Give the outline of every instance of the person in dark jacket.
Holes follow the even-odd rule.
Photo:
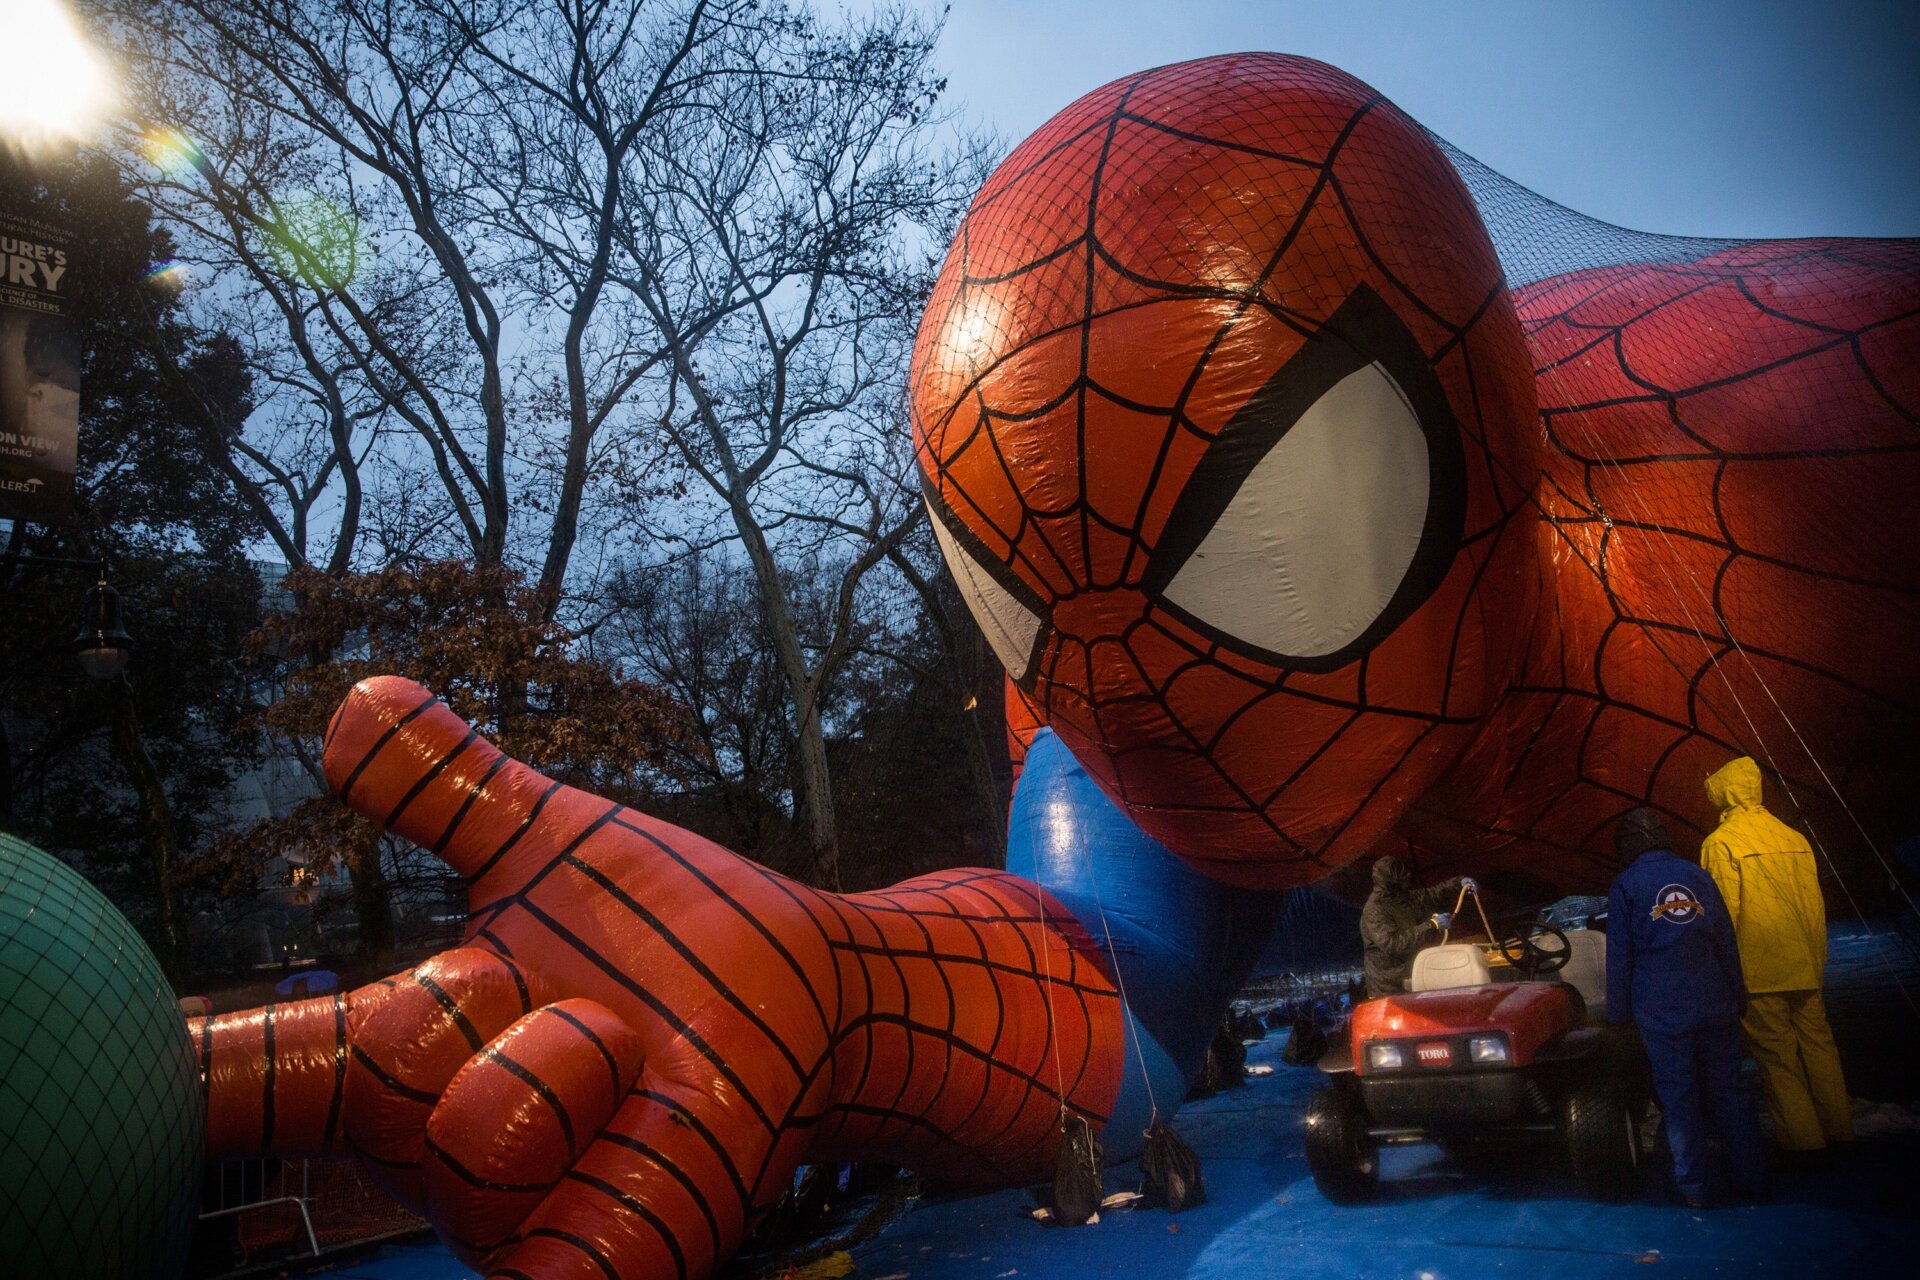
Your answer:
[[[1636,1026],[1645,1047],[1672,1154],[1674,1183],[1682,1199],[1693,1208],[1706,1204],[1709,1190],[1707,1136],[1717,1136],[1726,1156],[1728,1179],[1739,1194],[1761,1195],[1765,1163],[1755,1092],[1742,1081],[1743,1042],[1740,1021],[1747,998],[1731,918],[1710,874],[1674,854],[1662,820],[1650,809],[1638,808],[1623,816],[1615,833],[1616,854],[1625,866],[1612,885],[1608,906],[1607,1005],[1609,1022]]]
[[[1363,908],[1360,927],[1364,946],[1364,969],[1368,999],[1405,991],[1415,957],[1419,950],[1438,941],[1440,932],[1451,924],[1450,909],[1457,900],[1461,886],[1470,882],[1457,878],[1427,889],[1418,888],[1408,866],[1398,857],[1382,856],[1372,867],[1373,889]]]

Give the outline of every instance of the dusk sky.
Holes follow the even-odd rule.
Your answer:
[[[1259,50],[1299,53],[1335,64],[1371,83],[1421,122],[1508,176],[1582,212],[1640,230],[1710,236],[1920,235],[1920,3],[1661,0],[1423,0],[954,0],[940,54],[950,78],[950,100],[1015,143],[1074,98],[1112,79],[1155,65],[1218,53]]]

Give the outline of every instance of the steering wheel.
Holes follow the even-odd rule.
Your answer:
[[[1512,965],[1529,976],[1556,972],[1564,968],[1571,958],[1572,947],[1565,933],[1553,925],[1537,922],[1522,932],[1499,943],[1499,951]]]

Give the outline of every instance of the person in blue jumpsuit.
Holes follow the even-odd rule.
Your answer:
[[[1740,1022],[1747,995],[1729,913],[1709,873],[1676,855],[1660,817],[1643,807],[1623,816],[1616,831],[1615,848],[1624,867],[1610,889],[1608,917],[1607,1006],[1610,1023],[1636,1025],[1647,1054],[1672,1153],[1674,1182],[1681,1197],[1691,1207],[1705,1206],[1709,1193],[1709,1135],[1718,1138],[1726,1158],[1728,1180],[1739,1195],[1762,1196],[1765,1164],[1755,1091],[1742,1080],[1744,1049]]]

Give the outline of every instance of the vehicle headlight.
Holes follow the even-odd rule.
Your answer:
[[[1399,1045],[1388,1043],[1369,1043],[1366,1049],[1366,1059],[1369,1070],[1398,1070],[1404,1066],[1404,1056]]]
[[[1469,1042],[1470,1058],[1474,1064],[1505,1064],[1511,1061],[1505,1036],[1493,1035],[1471,1037]]]

